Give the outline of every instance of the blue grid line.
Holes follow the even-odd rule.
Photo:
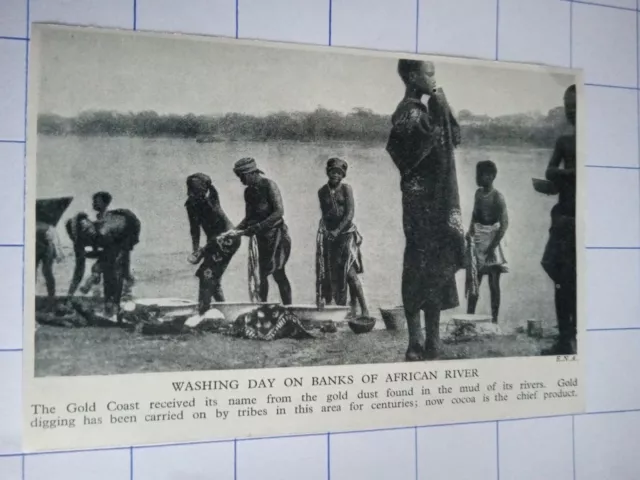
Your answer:
[[[617,327],[605,328],[607,327],[599,328],[587,328],[586,331],[589,332],[604,332],[625,331],[640,331],[640,326],[635,326],[637,327]]]
[[[589,168],[610,169],[636,170],[640,169],[640,166],[636,166],[614,165],[605,165],[591,164],[587,164],[586,167]]]
[[[327,480],[331,480],[331,433],[327,431]]]
[[[497,480],[500,480],[500,437],[499,426],[500,422],[496,420],[495,425],[496,423],[496,476]]]
[[[30,46],[30,42],[27,42],[25,50],[25,92],[24,96],[25,100],[24,109],[24,136],[25,140],[24,144],[23,181],[23,208],[22,237],[23,247],[26,236],[26,220],[27,198],[27,143],[26,145],[27,136],[28,96],[29,72]],[[25,341],[24,337],[25,307],[25,285],[24,276],[26,268],[26,250],[22,247],[22,271],[21,294],[21,344],[24,345]],[[31,0],[26,0],[26,32],[30,36],[31,10]]]
[[[0,139],[0,143],[5,143],[18,144],[22,144],[26,143],[25,140],[6,139]]]
[[[136,446],[123,446],[121,447],[88,448],[82,449],[83,448],[74,449],[54,450],[50,450],[34,452],[0,453],[0,458],[16,457],[21,455],[26,456],[33,456],[52,455],[70,453],[98,452],[115,451],[127,451],[132,448],[135,449],[140,448]],[[181,443],[174,444],[177,446],[183,445]]]
[[[134,450],[144,448],[155,448],[155,445],[136,446],[135,445],[124,447],[108,447],[34,452],[10,453],[0,453],[0,458],[14,457],[19,456],[33,456],[88,452],[109,451],[122,451],[132,449]],[[460,426],[493,423],[498,423],[498,420],[481,420],[464,422],[436,424],[420,426],[414,426],[369,430],[356,430],[349,432],[331,432],[324,434],[313,434],[316,436],[323,435],[327,435],[327,446],[330,447],[330,435],[352,433],[370,433],[379,431],[434,428],[439,427]],[[598,411],[569,414],[562,414],[504,419],[499,420],[500,423],[508,422],[537,420],[542,419],[561,418],[583,416],[604,415],[634,413],[640,413],[640,408],[628,409],[605,411]],[[271,440],[275,438],[296,438],[309,435],[287,435],[289,436],[271,437],[261,437],[260,440]],[[158,447],[179,446],[188,446],[194,444],[189,442],[177,442],[175,443],[162,445]],[[198,442],[199,444],[228,442],[233,441],[241,441],[244,439],[241,438],[233,440],[217,440]]]
[[[500,0],[496,0],[496,24],[495,45],[495,60],[499,60],[499,35],[500,27],[499,29],[500,15]]]
[[[601,7],[614,9],[619,10],[629,11],[633,12],[638,11],[638,8],[625,7],[621,6],[605,4],[601,3],[584,0],[561,0],[569,3],[573,3],[587,5],[597,7]]]
[[[573,69],[573,2],[570,2],[569,7],[569,67]]]
[[[419,49],[419,29],[420,7],[420,0],[416,0],[416,10],[415,31],[415,53],[418,53]]]
[[[28,41],[29,39],[28,37],[24,37],[8,36],[0,36],[0,40],[19,41]]]
[[[322,436],[326,435],[326,432],[318,432],[314,433],[287,434],[276,435],[270,436],[260,436],[237,438],[236,440],[239,442],[247,442],[266,439],[266,438],[271,439],[279,439],[298,438],[313,437]]]
[[[134,472],[133,474],[134,469],[133,464],[134,466],[133,453],[133,447],[132,445],[129,449],[129,466],[130,480],[133,480],[134,478]]]
[[[572,416],[571,421],[572,419],[572,464],[573,480],[576,480],[576,465],[575,444],[575,416]]]
[[[168,443],[150,444],[136,445],[135,448],[138,449],[163,448],[169,448],[177,445],[184,446],[194,446],[198,445],[209,444],[228,443],[237,441],[237,439],[228,438],[230,439],[217,439],[211,440],[191,441],[176,443]],[[322,435],[321,433],[315,435]]]
[[[332,6],[332,0],[329,0],[328,3],[328,45],[331,46],[332,44],[332,13],[333,15]]]
[[[234,439],[233,444],[233,476],[234,480],[237,480],[237,439]]]
[[[133,29],[134,31],[137,30],[137,0],[133,0]]]
[[[609,88],[614,89],[633,90],[637,91],[638,90],[638,86],[629,86],[613,84],[605,84],[595,83],[585,82],[584,85],[588,87],[592,87]]]
[[[590,250],[640,250],[640,246],[586,246],[585,249]]]
[[[0,248],[20,248],[24,247],[24,244],[0,244]]]
[[[382,427],[377,428],[358,430],[352,430],[336,431],[331,434],[335,436],[341,435],[360,434],[367,434],[381,432],[388,432],[393,431],[406,430],[416,428],[422,428],[434,426],[442,426],[440,425],[412,425],[408,426]],[[488,420],[485,422],[491,422],[496,420]]]
[[[239,0],[235,0],[235,37],[239,39]]]
[[[23,350],[23,348],[0,348],[0,353],[5,353],[18,352],[22,352]]]
[[[415,476],[416,480],[418,480],[419,476],[419,471],[418,454],[419,450],[418,445],[418,428],[414,427],[414,457],[415,466],[414,464],[415,472]]]

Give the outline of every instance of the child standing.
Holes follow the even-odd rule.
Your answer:
[[[92,198],[92,207],[96,214],[96,221],[93,223],[98,227],[103,224],[105,215],[112,200],[111,194],[105,191],[101,191],[94,194]],[[102,270],[98,259],[96,259],[91,270],[91,274],[85,283],[79,290],[84,294],[88,294],[92,288],[100,285],[102,277]]]
[[[468,306],[467,313],[474,315],[479,295],[479,288],[484,275],[489,276],[489,286],[491,298],[491,311],[493,323],[497,323],[500,305],[500,275],[509,271],[501,242],[507,230],[509,221],[505,199],[503,195],[492,186],[497,174],[497,168],[494,162],[487,160],[477,163],[476,170],[476,182],[479,187],[475,194],[474,205],[469,231],[467,235],[468,245],[468,259],[466,285],[466,291],[468,298]]]
[[[351,298],[351,316],[356,317],[356,306],[359,302],[362,315],[368,318],[369,314],[362,286],[358,275],[364,272],[360,249],[362,238],[353,222],[355,207],[353,192],[350,186],[343,182],[348,166],[346,161],[338,158],[332,158],[327,161],[326,170],[328,181],[318,192],[318,196],[322,215],[317,236],[316,270],[317,292],[317,302],[320,306],[334,302],[341,306],[346,305],[348,291]]]
[[[92,197],[92,207],[96,214],[96,219],[94,225],[97,231],[101,231],[107,220],[107,217],[110,213],[109,207],[112,201],[112,196],[109,192],[103,191],[95,193]],[[80,290],[84,295],[88,294],[95,286],[94,295],[100,294],[97,288],[101,283],[103,275],[103,269],[101,264],[99,252],[94,245],[93,252],[87,253],[87,258],[94,258],[96,259],[92,267],[90,276]],[[123,290],[122,297],[125,299],[131,297],[131,290],[135,280],[130,271],[130,265],[127,263],[124,267]],[[119,213],[119,210],[113,210],[114,213]]]

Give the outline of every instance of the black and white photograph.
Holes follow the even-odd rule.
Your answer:
[[[34,377],[93,376],[149,373],[379,364],[468,360],[511,357],[573,356],[578,353],[581,266],[575,245],[582,245],[582,212],[575,206],[583,188],[576,176],[584,161],[576,144],[577,110],[583,88],[570,70],[439,57],[350,51],[217,39],[202,40],[60,28],[45,31],[38,53],[37,132],[30,207],[35,213],[33,273],[34,312]]]

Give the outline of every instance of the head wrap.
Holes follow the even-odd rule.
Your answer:
[[[207,175],[203,173],[196,173],[188,176],[186,182],[188,191],[195,193],[200,193],[204,196],[208,191],[212,184],[211,178]]]
[[[240,175],[252,173],[257,172],[263,174],[263,173],[257,166],[255,159],[249,157],[245,157],[237,161],[234,165],[233,170],[236,175]]]
[[[339,158],[333,157],[335,158],[331,158],[327,161],[326,168],[327,173],[334,169],[336,169],[342,172],[343,176],[346,176],[347,172],[348,166],[347,162]]]

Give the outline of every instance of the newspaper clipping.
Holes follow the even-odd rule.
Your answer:
[[[583,88],[581,71],[536,65],[217,38],[34,24],[29,67],[25,299],[24,419],[26,452],[385,428],[574,413],[584,409],[584,209]]]

